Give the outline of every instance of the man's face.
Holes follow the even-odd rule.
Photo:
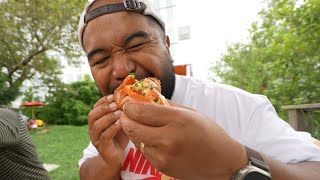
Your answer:
[[[112,94],[117,87],[121,84],[124,79],[130,72],[134,72],[137,78],[140,79],[147,77],[155,77],[160,79],[162,87],[162,94],[169,99],[173,93],[174,83],[174,74],[173,67],[167,44],[164,41],[156,26],[152,26],[149,19],[145,16],[137,13],[124,11],[105,15],[96,18],[89,22],[83,34],[83,43],[85,51],[87,55],[92,74],[100,91],[104,95]]]

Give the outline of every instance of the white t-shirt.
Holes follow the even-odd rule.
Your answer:
[[[309,133],[303,132],[298,132],[292,129],[286,122],[279,118],[274,108],[268,99],[264,96],[250,93],[234,87],[222,84],[210,82],[205,82],[189,77],[176,75],[176,80],[175,89],[171,100],[185,106],[191,107],[204,114],[216,122],[233,138],[242,144],[265,154],[273,158],[286,163],[293,163],[305,161],[320,161],[320,147],[315,145],[312,138]],[[127,158],[124,163],[124,167],[121,172],[122,179],[161,179],[158,172],[151,168],[147,171],[146,164],[142,155],[140,151],[135,149],[131,142],[126,149]],[[94,146],[90,143],[88,147],[83,151],[84,155],[79,161],[79,168],[86,159],[97,156],[98,152]],[[142,170],[139,169],[145,169],[144,173],[141,177]],[[130,164],[128,160],[133,160]]]

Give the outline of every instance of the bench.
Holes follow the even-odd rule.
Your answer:
[[[311,127],[313,114],[315,110],[320,110],[320,103],[315,103],[311,104],[306,104],[294,105],[282,106],[282,108],[288,111],[289,123],[295,130],[302,131],[310,132],[312,131]]]

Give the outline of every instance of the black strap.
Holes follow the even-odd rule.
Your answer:
[[[268,172],[270,172],[270,170],[268,166],[265,162],[260,153],[252,149],[245,146],[244,146],[247,152],[247,154],[251,163],[251,164],[264,170]]]
[[[95,9],[92,11],[86,14],[84,18],[84,22],[87,23],[93,19],[100,16],[107,14],[123,11],[135,11],[141,13],[143,13],[146,8],[146,5],[143,3],[136,0],[125,0],[124,3],[111,4],[105,5]]]

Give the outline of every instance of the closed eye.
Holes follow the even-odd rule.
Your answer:
[[[139,43],[141,44],[137,44],[128,48],[128,49],[133,50],[137,49],[142,45],[145,43]]]
[[[106,62],[109,60],[109,56],[107,57],[105,57],[101,59],[94,62],[93,65],[93,66],[105,63]]]

